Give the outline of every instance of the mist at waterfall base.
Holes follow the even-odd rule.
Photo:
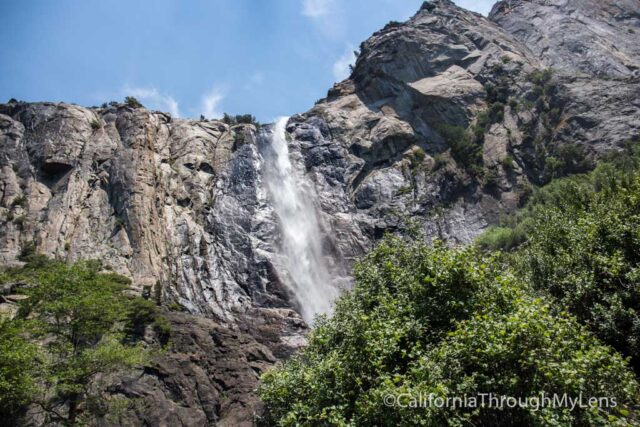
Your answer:
[[[262,137],[266,139],[263,150],[265,183],[280,226],[281,236],[281,244],[280,251],[287,274],[283,275],[285,284],[294,295],[304,320],[310,323],[318,313],[331,313],[332,301],[339,295],[339,288],[332,283],[332,276],[322,250],[322,235],[317,213],[314,203],[315,193],[313,186],[302,173],[297,171],[292,162],[286,137],[286,125],[289,117],[282,117],[274,124],[272,131],[263,131]]]

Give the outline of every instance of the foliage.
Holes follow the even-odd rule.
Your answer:
[[[95,130],[102,128],[102,123],[99,119],[95,118],[91,120],[90,124],[92,129]]]
[[[416,146],[410,151],[409,156],[408,156],[411,163],[411,168],[414,169],[418,167],[422,164],[425,159],[427,155],[423,148]]]
[[[452,157],[461,165],[469,169],[475,169],[479,168],[482,162],[482,145],[477,143],[472,134],[460,126],[443,123],[436,126],[436,130],[444,139],[451,150]]]
[[[437,242],[432,247],[418,243],[409,244],[395,238],[387,238],[356,266],[356,287],[339,299],[332,319],[319,318],[309,338],[309,345],[297,355],[264,375],[260,395],[267,406],[266,425],[432,425],[579,425],[606,424],[611,416],[620,420],[620,425],[629,425],[624,408],[637,401],[637,382],[619,355],[603,346],[570,316],[556,311],[510,274],[501,272],[495,259],[483,256],[471,248],[450,249]],[[573,411],[561,408],[490,408],[436,407],[410,408],[384,404],[385,395],[455,397],[488,392],[521,398],[553,393],[592,396],[608,396],[616,399],[620,410],[577,408]]]
[[[253,115],[249,114],[235,115],[235,116],[224,113],[223,116],[222,121],[228,125],[245,124],[252,124],[257,126],[261,125],[259,123]]]
[[[412,194],[414,190],[412,185],[408,185],[403,187],[402,187],[397,191],[397,195],[401,196],[402,195]]]
[[[126,96],[128,97],[125,97],[124,103],[128,106],[135,109],[140,108],[144,108],[144,107],[135,97],[131,96]]]
[[[27,199],[25,195],[22,195],[15,198],[14,199],[11,204],[13,205],[11,206],[16,206],[25,207],[27,204]]]
[[[490,229],[476,240],[476,245],[485,250],[497,250],[512,251],[508,260],[520,277],[554,299],[559,306],[569,311],[605,342],[632,359],[632,364],[636,371],[640,370],[640,293],[639,287],[640,241],[637,236],[640,225],[640,175],[638,165],[640,157],[636,146],[630,145],[618,155],[611,155],[591,173],[555,180],[535,193],[525,208],[503,222],[501,226]]]
[[[498,226],[488,228],[488,230],[476,239],[475,244],[485,250],[494,250],[496,249],[509,250],[521,244],[525,237],[522,233],[522,229]]]
[[[129,297],[124,293],[131,280],[114,273],[101,271],[101,262],[88,261],[71,264],[47,260],[30,250],[25,267],[8,269],[1,279],[22,282],[28,284],[20,290],[30,297],[21,304],[18,318],[10,322],[13,328],[21,331],[19,335],[42,343],[37,348],[39,363],[37,367],[24,363],[20,366],[25,375],[35,378],[40,387],[37,393],[32,393],[21,404],[32,403],[40,406],[46,415],[48,422],[59,422],[69,426],[98,414],[86,413],[92,405],[84,404],[96,399],[95,390],[91,387],[96,378],[146,363],[150,352],[136,342],[126,325],[133,316],[133,312],[145,306],[140,298]],[[163,323],[157,311],[152,311],[153,321],[159,324]],[[25,340],[24,349],[32,348]]]
[[[546,215],[548,207],[573,205],[576,210],[583,210],[587,208],[585,201],[595,196],[596,193],[606,190],[608,197],[618,197],[613,193],[618,188],[629,188],[640,167],[640,147],[630,143],[623,151],[612,153],[605,157],[598,167],[588,174],[579,174],[572,176],[553,180],[548,184],[538,189],[533,190],[531,186],[523,185],[520,191],[527,200],[526,205],[513,215],[503,218],[499,226],[490,228],[482,235],[476,241],[482,248],[489,251],[496,250],[511,250],[525,242],[530,234],[535,232],[534,218]],[[509,237],[509,230],[512,230]]]
[[[137,298],[132,300],[127,309],[125,327],[125,331],[128,336],[135,338],[142,338],[147,327],[151,325],[158,335],[160,341],[165,345],[168,341],[171,330],[170,325],[166,318],[161,314],[155,302],[153,301],[141,298]]]
[[[0,317],[0,419],[10,419],[17,414],[36,391],[35,372],[37,368],[37,348],[22,336],[22,323],[10,321]]]
[[[550,204],[533,216],[531,226],[536,232],[530,234],[527,242],[515,259],[520,273],[536,287],[549,293],[564,307],[592,329],[601,339],[632,359],[635,368],[640,370],[640,234],[640,176],[636,175],[631,183],[595,181],[605,186],[598,191],[587,192],[571,181],[566,182],[563,200]],[[608,173],[601,178],[614,179]]]

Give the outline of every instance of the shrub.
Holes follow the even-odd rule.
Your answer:
[[[410,185],[403,187],[398,190],[397,195],[403,195],[412,194],[413,192],[413,187]]]
[[[115,218],[115,227],[118,229],[124,229],[125,227],[125,220],[121,217],[119,216]]]
[[[503,168],[506,172],[510,172],[514,170],[514,165],[515,161],[511,155],[507,155],[503,158],[502,158],[500,162]]]
[[[510,263],[521,278],[556,301],[559,306],[572,313],[601,339],[632,359],[633,367],[640,371],[640,294],[637,285],[637,267],[640,260],[640,244],[634,236],[640,224],[640,175],[638,171],[640,154],[635,146],[630,146],[622,152],[610,156],[591,173],[555,180],[532,195],[525,207],[512,217],[502,221],[501,227],[490,229],[477,239],[477,245],[484,249],[518,250],[509,255]]]
[[[223,116],[222,121],[228,125],[245,124],[252,124],[258,126],[260,126],[259,122],[257,121],[255,117],[250,114],[245,114],[232,116],[224,112]]]
[[[448,162],[447,158],[445,155],[441,154],[436,154],[434,157],[434,161],[433,170],[435,171],[445,166]]]
[[[12,206],[14,206],[25,207],[27,204],[27,199],[25,195],[21,195],[17,197],[12,201]]]
[[[475,141],[465,129],[460,126],[443,123],[436,126],[438,133],[443,137],[450,148],[452,157],[462,166],[469,168],[475,165],[481,164],[482,158],[481,146]]]
[[[154,298],[155,302],[157,305],[161,305],[162,301],[163,290],[161,282],[158,279],[154,285]]]
[[[533,215],[533,227],[536,233],[530,233],[528,243],[517,256],[520,274],[538,288],[552,295],[559,303],[592,329],[602,340],[632,358],[635,368],[640,370],[640,295],[638,266],[640,262],[640,242],[637,238],[637,231],[640,227],[640,178],[637,174],[628,186],[622,186],[615,176],[606,174],[589,183],[580,185],[568,180],[559,198],[547,203]],[[601,187],[599,191],[594,191],[595,182]]]
[[[553,73],[551,69],[545,69],[543,70],[536,70],[530,73],[527,77],[530,82],[537,86],[542,86],[550,82],[553,76]]]
[[[501,102],[496,102],[492,104],[491,105],[489,112],[489,117],[491,121],[491,122],[495,123],[502,122],[504,118],[504,111],[505,105]]]
[[[426,157],[426,154],[424,150],[420,147],[415,147],[410,151],[409,156],[409,157],[411,164],[411,168],[414,169],[421,165]]]
[[[19,256],[18,257],[19,260],[25,262],[27,261],[36,254],[36,243],[33,241],[29,241],[22,244]]]
[[[496,226],[490,228],[478,237],[475,241],[476,245],[483,250],[488,251],[495,251],[499,250],[508,251],[518,246],[523,243],[526,236],[522,229]]]
[[[496,170],[492,169],[488,169],[483,171],[482,180],[482,185],[483,189],[487,190],[491,190],[495,189],[499,186],[500,180],[500,176]]]
[[[161,314],[159,309],[154,301],[149,300],[137,297],[131,300],[127,309],[125,328],[127,335],[135,339],[141,339],[144,335],[146,329],[150,324],[157,334],[159,339],[162,344],[166,344],[170,336],[171,328],[169,321]]]
[[[125,104],[130,107],[136,109],[140,108],[144,108],[144,107],[135,97],[131,96],[126,96],[124,102]]]
[[[90,124],[92,129],[95,130],[102,128],[102,123],[99,119],[95,118],[91,120]]]

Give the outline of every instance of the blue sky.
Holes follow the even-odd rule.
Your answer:
[[[418,10],[423,0],[55,0],[0,1],[0,103],[12,98],[28,101],[63,101],[89,106],[134,95],[148,107],[165,111],[181,117],[218,116],[224,111],[233,114],[252,113],[261,121],[308,110],[318,98],[324,97],[334,82],[347,76],[349,63],[353,61],[353,50],[364,40],[390,20],[405,20]],[[458,0],[459,5],[486,14],[490,9],[493,1]]]

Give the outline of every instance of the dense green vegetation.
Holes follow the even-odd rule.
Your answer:
[[[618,420],[623,426],[627,406],[637,402],[638,388],[634,375],[617,353],[601,344],[570,315],[557,310],[510,273],[502,270],[494,258],[469,249],[450,249],[439,243],[432,247],[419,243],[407,243],[397,239],[388,239],[356,266],[356,288],[338,301],[334,316],[330,319],[320,319],[310,337],[309,346],[282,366],[264,375],[261,396],[269,408],[266,424],[291,425],[494,425],[589,425]],[[460,397],[488,393],[523,398],[555,393],[573,396],[606,396],[616,399],[619,406],[611,411],[591,408],[543,408],[539,409],[507,408],[500,411],[493,408],[407,408],[384,405],[385,395],[404,396],[408,405],[410,396]]]
[[[629,146],[626,151],[599,166],[591,173],[558,180],[537,192],[521,212],[505,220],[503,224],[490,230],[478,239],[477,244],[485,250],[502,250],[508,253],[506,259],[517,275],[537,289],[553,297],[557,304],[573,314],[601,339],[632,359],[632,364],[638,373],[640,369],[640,290],[638,286],[640,279],[640,176],[638,169],[640,156],[635,146]]]
[[[589,174],[558,180],[534,193],[524,209],[480,238],[474,247],[463,249],[448,248],[436,241],[433,246],[389,237],[355,267],[355,288],[338,300],[334,317],[319,319],[304,350],[264,376],[260,394],[267,406],[265,424],[288,425],[471,425],[475,426],[552,425],[637,425],[638,384],[632,368],[638,369],[640,320],[638,313],[640,270],[640,182],[637,151],[632,147]],[[435,397],[477,396],[482,393],[523,398],[549,395],[615,398],[617,407],[533,407],[468,407],[432,404]],[[389,394],[406,406],[422,396],[423,407],[415,408],[384,404]]]
[[[28,262],[24,267],[8,269],[0,275],[0,283],[20,283],[18,291],[29,297],[20,304],[18,315],[13,319],[0,319],[0,419],[9,420],[14,418],[30,403],[41,412],[45,423],[60,423],[64,425],[84,424],[109,414],[109,401],[102,398],[98,379],[125,369],[143,365],[150,359],[150,350],[143,346],[139,338],[146,325],[151,324],[164,335],[168,334],[167,323],[154,304],[137,297],[126,296],[129,279],[113,273],[103,271],[99,262],[89,261],[70,264],[49,260],[26,249],[22,257]]]

